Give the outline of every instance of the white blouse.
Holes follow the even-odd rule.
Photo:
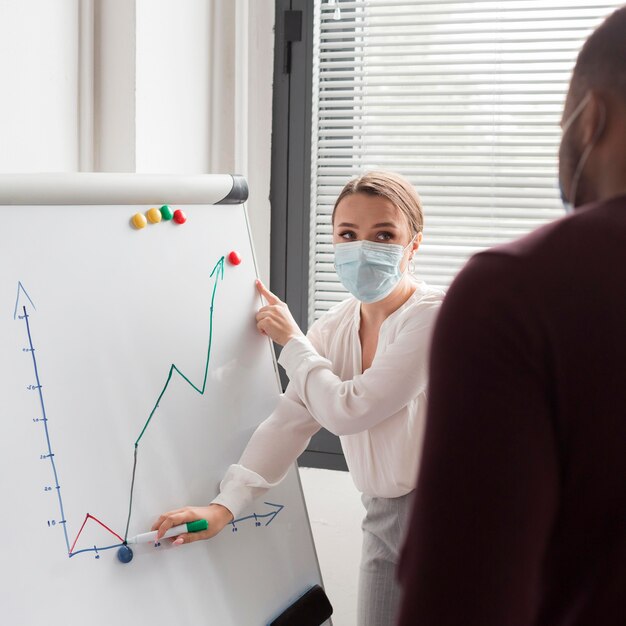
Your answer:
[[[349,469],[358,490],[369,496],[389,498],[403,496],[415,488],[425,422],[428,356],[432,331],[443,296],[442,292],[418,282],[414,294],[382,323],[375,356],[370,368],[362,373],[362,356],[359,336],[360,302],[352,297],[334,307],[312,325],[306,337],[293,338],[283,347],[279,360],[291,380],[273,412],[254,432],[238,464],[230,466],[220,486],[220,494],[213,502],[226,506],[236,518],[255,499],[281,481],[291,465],[306,448],[310,439],[322,426],[339,436]]]

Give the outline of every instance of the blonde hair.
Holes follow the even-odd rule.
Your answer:
[[[332,216],[332,223],[334,224],[335,213],[338,205],[346,196],[358,193],[362,193],[373,196],[378,196],[388,199],[406,218],[412,235],[415,236],[423,231],[423,211],[420,197],[411,183],[404,177],[396,173],[384,171],[371,171],[349,181],[344,187],[335,201]]]

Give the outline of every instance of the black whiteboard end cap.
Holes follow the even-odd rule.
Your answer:
[[[228,195],[215,204],[242,204],[248,199],[249,191],[247,181],[245,177],[240,175],[232,175],[233,185]]]
[[[267,626],[320,626],[332,616],[333,609],[328,598],[323,589],[319,585],[315,585],[304,594]]]

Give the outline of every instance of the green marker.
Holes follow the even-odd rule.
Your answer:
[[[173,527],[166,532],[162,537],[165,538],[177,536],[186,533],[191,533],[203,531],[208,529],[208,522],[204,519],[191,522]],[[157,531],[151,531],[151,532],[140,534],[126,540],[126,544],[134,544],[156,542],[157,540]]]

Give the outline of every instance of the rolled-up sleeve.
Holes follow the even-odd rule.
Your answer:
[[[220,484],[220,494],[211,502],[224,506],[229,509],[235,518],[256,499],[278,484],[285,476],[290,467],[306,448],[312,436],[320,429],[320,425],[312,416],[300,399],[291,383],[279,400],[275,409],[269,417],[258,426],[248,443],[238,463],[230,466]],[[308,334],[311,340],[321,352],[323,348],[315,325]]]

